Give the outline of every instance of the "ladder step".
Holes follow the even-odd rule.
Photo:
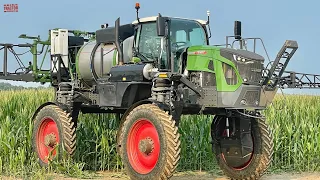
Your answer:
[[[268,85],[267,88],[271,90],[276,87],[278,83],[280,78],[281,78],[284,71],[291,58],[297,49],[298,48],[298,44],[296,41],[290,40],[286,40],[284,44],[278,53],[276,58],[271,67],[269,70],[268,76],[264,79],[263,84],[264,85]],[[281,58],[285,59],[284,62],[280,62]],[[272,82],[270,85],[269,81],[272,80]],[[275,74],[275,70],[276,72],[277,70],[277,74]],[[288,53],[288,49],[289,51],[290,53]],[[289,49],[291,49],[291,53],[290,50]]]

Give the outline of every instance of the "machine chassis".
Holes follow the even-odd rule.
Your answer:
[[[271,132],[263,117],[259,111],[264,109],[270,104],[278,89],[286,85],[291,88],[302,87],[319,87],[318,75],[303,74],[285,71],[288,63],[298,47],[297,42],[288,40],[284,44],[270,68],[263,68],[264,58],[255,53],[255,49],[251,52],[245,49],[245,39],[241,37],[241,22],[235,21],[235,35],[228,37],[224,48],[209,45],[209,32],[206,27],[209,23],[209,14],[207,21],[195,20],[190,20],[202,27],[206,37],[206,45],[193,46],[183,49],[179,57],[174,60],[170,39],[170,20],[175,18],[159,16],[139,19],[138,15],[139,3],[137,8],[137,20],[130,24],[120,26],[120,18],[115,23],[115,27],[109,28],[105,25],[95,32],[88,32],[60,29],[51,30],[47,41],[43,41],[38,37],[33,37],[22,35],[20,37],[34,40],[32,44],[0,44],[0,50],[4,50],[4,68],[0,75],[0,79],[25,81],[50,82],[55,90],[55,101],[45,103],[36,110],[32,119],[35,124],[33,132],[33,146],[42,166],[47,166],[49,161],[45,156],[48,151],[56,152],[55,147],[58,143],[71,157],[76,149],[76,132],[79,113],[116,113],[120,123],[117,138],[117,150],[123,161],[129,177],[133,179],[171,179],[180,158],[180,142],[178,128],[181,116],[202,114],[215,116],[211,125],[212,148],[219,165],[228,177],[235,179],[248,179],[261,177],[271,163],[273,151],[273,141]],[[135,43],[133,47],[134,56],[130,62],[124,62],[123,42],[130,37],[135,36],[141,25],[148,22],[156,23],[157,36],[161,37],[166,46],[161,46],[161,52],[166,51],[165,60],[166,67],[162,65],[161,57],[150,62],[139,51]],[[13,73],[8,72],[8,51],[13,53],[19,63],[19,55],[13,50],[15,46],[29,48],[33,56],[33,62],[26,66],[22,63],[18,69]],[[115,44],[116,58],[109,72],[105,75],[104,56],[103,47],[100,54],[100,67],[94,67],[96,52],[100,45]],[[38,69],[37,56],[43,52],[45,46],[60,47],[51,52],[50,60],[51,70],[42,69],[43,60]],[[91,42],[94,38],[96,43],[88,61],[79,63],[79,53],[85,42]],[[85,78],[81,75],[79,67],[83,67],[90,61],[90,71],[92,79]],[[302,77],[314,76],[314,81],[304,82]],[[180,61],[180,70],[176,71],[174,67],[175,61]],[[239,41],[240,49],[233,49],[233,43]],[[260,38],[246,38],[254,41],[254,48]],[[231,37],[236,39],[230,46],[227,40]],[[39,44],[43,46],[41,51],[36,50]],[[61,38],[61,41],[54,41],[53,37]],[[63,36],[71,32],[72,36]],[[23,72],[16,72],[21,68]],[[49,52],[48,47],[44,53]],[[63,157],[58,155],[58,160]]]

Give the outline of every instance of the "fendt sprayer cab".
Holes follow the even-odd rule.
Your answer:
[[[49,82],[55,89],[55,100],[41,105],[36,111],[32,119],[34,123],[33,136],[33,147],[41,165],[48,166],[48,154],[53,154],[49,158],[62,159],[62,149],[72,156],[76,149],[76,127],[79,113],[115,113],[119,119],[119,128],[117,136],[117,151],[120,155],[128,176],[132,179],[169,179],[174,173],[180,158],[180,137],[178,127],[182,115],[195,115],[200,114],[215,115],[211,126],[212,148],[219,165],[226,175],[234,179],[258,179],[265,171],[271,162],[273,151],[272,135],[259,110],[264,110],[273,99],[278,87],[286,84],[290,87],[299,87],[303,85],[313,85],[318,83],[304,83],[296,78],[297,73],[290,73],[290,76],[284,77],[286,66],[298,47],[296,41],[286,41],[269,68],[264,66],[265,59],[260,55],[246,49],[246,41],[253,40],[255,47],[260,38],[241,38],[241,22],[235,21],[234,36],[227,37],[225,47],[218,45],[209,45],[210,29],[209,20],[197,20],[160,16],[138,18],[139,4],[136,4],[137,18],[133,23],[120,25],[120,19],[116,20],[114,28],[104,24],[95,32],[90,32],[62,29],[51,29],[48,40],[43,41],[38,37],[22,35],[20,37],[34,40],[32,44],[0,44],[4,52],[3,70],[0,74],[1,79],[24,81]],[[25,66],[13,49],[15,47],[29,48],[34,60]],[[8,72],[8,50],[13,53],[21,65],[15,72]],[[50,53],[50,70],[42,68],[44,57],[39,67],[37,56],[43,53]],[[234,42],[239,42],[240,48],[234,48]],[[41,51],[36,50],[39,44],[43,46]],[[229,38],[234,38],[233,43],[229,44]]]
[[[157,27],[157,16],[152,17],[142,18],[133,22],[133,23],[137,28],[137,33],[135,37],[134,44],[134,49],[136,49],[138,53],[147,58],[148,59],[143,59],[148,61],[153,60],[159,59],[161,64],[160,69],[168,69],[172,68],[174,72],[178,72],[182,73],[183,66],[180,64],[182,59],[180,57],[186,48],[191,46],[202,45],[208,45],[208,38],[206,29],[207,21],[186,19],[169,17],[159,17],[166,21],[161,25],[159,23]],[[168,30],[163,29],[164,34],[158,34],[159,28],[166,28],[163,26],[167,26]],[[170,62],[171,55],[174,63],[173,66],[169,67]]]

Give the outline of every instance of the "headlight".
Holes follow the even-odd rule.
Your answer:
[[[233,57],[235,61],[244,62],[248,61],[248,59],[244,57],[237,55],[234,54]]]

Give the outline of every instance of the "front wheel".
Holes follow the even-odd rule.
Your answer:
[[[119,152],[127,173],[131,179],[148,180],[169,179],[173,174],[178,164],[180,157],[180,142],[178,130],[178,127],[175,126],[175,122],[169,114],[165,112],[155,105],[151,104],[144,104],[133,109],[126,118],[120,130],[120,135],[119,142],[121,146]]]
[[[34,120],[34,125],[32,143],[33,141],[33,149],[39,159],[40,166],[46,166],[56,157],[60,159],[64,149],[70,157],[74,154],[76,147],[76,127],[74,122],[70,114],[64,111],[59,107],[55,105],[46,105],[40,109],[36,116]]]
[[[234,158],[226,158],[227,154],[220,149],[225,145],[220,143],[221,139],[226,139],[226,117],[222,116],[216,116],[213,121],[211,135],[212,135],[214,150],[218,164],[225,174],[232,179],[249,179],[259,179],[267,169],[271,162],[273,153],[273,142],[272,135],[264,119],[260,118],[250,118],[251,130],[251,139],[249,143],[252,143],[253,149],[246,157],[238,158],[236,162]],[[247,143],[248,139],[241,139],[242,142]],[[236,121],[243,121],[243,119],[239,118],[241,119],[236,119]],[[241,149],[241,147],[237,146],[236,149]],[[229,150],[233,148],[227,149]]]

